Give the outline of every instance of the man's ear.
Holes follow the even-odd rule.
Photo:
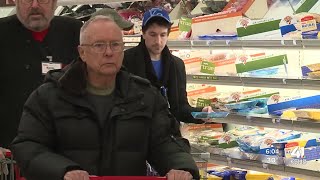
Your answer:
[[[85,52],[83,47],[79,45],[78,48],[79,55],[82,61],[85,62]]]

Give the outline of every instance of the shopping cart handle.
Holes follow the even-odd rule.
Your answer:
[[[10,158],[11,158],[12,153],[10,152],[12,151],[9,151],[5,152],[5,157]]]
[[[165,177],[147,176],[90,176],[90,180],[167,180],[167,178]]]

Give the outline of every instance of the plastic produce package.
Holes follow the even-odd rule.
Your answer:
[[[225,105],[227,109],[232,110],[241,110],[251,108],[252,108],[259,102],[252,100],[254,101],[250,100],[252,101],[244,101],[233,103],[227,104]]]
[[[211,113],[205,112],[193,112],[191,113],[193,117],[197,119],[210,118],[223,118],[228,117],[226,116],[230,113],[221,111],[219,112],[209,112]]]

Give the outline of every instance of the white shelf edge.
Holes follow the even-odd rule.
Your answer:
[[[213,48],[223,48],[232,47],[239,48],[243,47],[272,48],[277,48],[281,47],[286,48],[301,48],[316,47],[320,47],[320,40],[168,40],[167,44],[169,48],[179,49],[182,48],[199,48],[204,49]],[[124,36],[127,37],[136,37],[139,35],[135,35],[133,36]]]
[[[302,40],[302,46],[311,47],[320,47],[320,40],[313,40],[309,39],[311,40]]]
[[[192,75],[188,74],[187,77],[187,82],[190,83],[208,83],[218,85],[226,85],[245,86],[266,87],[271,87],[270,85],[275,88],[297,89],[299,89],[320,90],[320,80],[314,79],[301,79],[295,78],[297,79],[289,78],[262,78],[250,77],[230,76],[226,76],[204,75]]]
[[[221,48],[228,47],[266,47],[273,48],[277,47],[277,48],[281,47],[288,48],[293,48],[314,47],[320,47],[320,40],[184,40],[185,44],[183,47],[185,46],[202,48],[219,47],[223,47]],[[177,40],[169,40],[168,43],[167,43],[169,47],[180,47],[181,41]]]
[[[290,120],[282,119],[279,117],[268,116],[264,117],[258,117],[258,115],[254,116],[243,116],[235,114],[229,114],[227,117],[223,118],[211,119],[212,122],[221,123],[229,123],[241,125],[264,127],[280,129],[296,130],[297,131],[308,132],[319,133],[320,126],[320,122],[309,120]]]

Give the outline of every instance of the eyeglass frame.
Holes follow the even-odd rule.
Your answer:
[[[114,41],[112,42],[98,42],[90,44],[82,44],[79,46],[84,46],[91,47],[95,53],[102,53],[106,52],[107,48],[108,45],[109,47],[112,51],[113,52],[120,52],[124,50],[124,45],[125,43],[121,41]],[[114,47],[111,46],[112,43],[119,43],[121,46],[118,47],[122,47],[118,50],[114,50]],[[95,45],[105,45],[104,50],[98,51],[95,49]]]
[[[34,0],[22,0],[20,1],[24,4],[32,4]],[[37,4],[47,4],[51,1],[49,0],[44,0],[48,2],[39,2],[42,0],[35,0],[39,3]],[[26,2],[26,1],[30,1],[31,2]]]

